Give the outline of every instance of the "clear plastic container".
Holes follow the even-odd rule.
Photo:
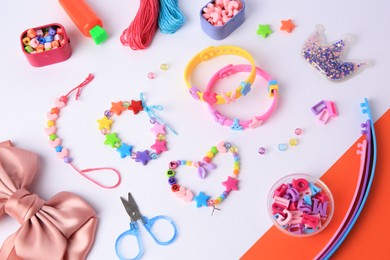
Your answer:
[[[268,196],[268,212],[275,226],[283,232],[289,235],[299,237],[305,237],[317,234],[326,228],[332,218],[334,210],[334,202],[332,194],[328,187],[320,180],[307,174],[296,173],[288,175],[282,178],[275,183],[271,189]]]

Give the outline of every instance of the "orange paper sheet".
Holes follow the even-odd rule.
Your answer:
[[[331,259],[390,259],[390,247],[389,243],[390,223],[387,223],[390,219],[390,111],[389,109],[375,124],[375,130],[377,138],[377,164],[373,183],[366,204],[352,230]],[[304,238],[291,237],[281,232],[275,227],[271,227],[241,258],[242,260],[265,259],[313,259],[329,241],[341,223],[347,211],[354,194],[359,170],[359,158],[356,154],[357,144],[362,137],[351,146],[335,164],[331,166],[321,178],[328,186],[334,196],[335,206],[334,215],[328,227],[315,236]]]

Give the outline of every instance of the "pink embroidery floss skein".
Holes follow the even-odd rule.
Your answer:
[[[127,46],[134,50],[138,50],[143,49],[149,47],[157,30],[158,26],[158,22],[159,12],[160,7],[159,0],[141,0],[139,8],[136,15],[134,19],[129,26],[129,27],[124,30],[120,38],[122,45]]]

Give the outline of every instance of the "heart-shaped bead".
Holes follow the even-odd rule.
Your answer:
[[[57,114],[52,114],[51,112],[47,112],[47,119],[50,120],[54,121],[58,119],[59,115]]]
[[[59,138],[57,138],[53,140],[49,140],[49,145],[53,148],[57,147],[57,146],[61,145],[61,139]]]
[[[47,135],[49,135],[53,134],[57,132],[57,130],[56,126],[52,126],[50,127],[44,129],[44,130]]]
[[[59,99],[56,99],[55,101],[55,105],[57,108],[61,108],[60,109],[65,107],[67,105]]]
[[[61,151],[56,153],[58,158],[63,159],[69,154],[67,149],[65,148],[64,147]]]

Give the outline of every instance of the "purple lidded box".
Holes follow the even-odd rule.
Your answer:
[[[216,40],[220,40],[224,39],[229,35],[242,24],[245,20],[245,2],[244,0],[240,0],[242,6],[238,13],[236,14],[222,26],[215,26],[208,22],[203,16],[204,11],[202,10],[205,8],[211,3],[215,3],[215,0],[212,0],[202,7],[200,11],[200,17],[201,27],[204,32],[209,35],[212,39]]]

